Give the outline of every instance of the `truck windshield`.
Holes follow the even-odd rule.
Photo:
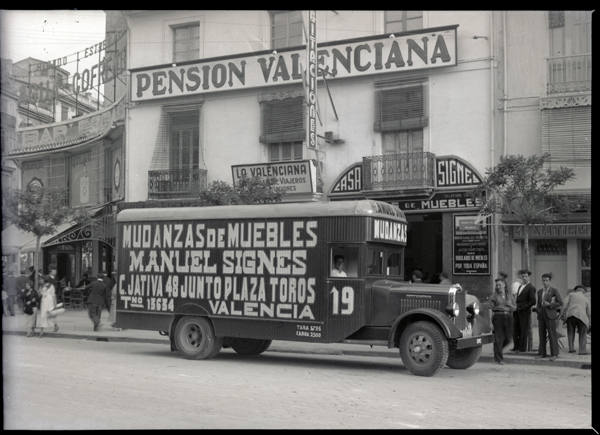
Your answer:
[[[403,277],[403,253],[402,248],[379,246],[369,246],[367,252],[367,275],[374,275]]]

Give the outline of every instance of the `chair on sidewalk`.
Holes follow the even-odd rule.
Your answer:
[[[72,291],[71,289],[70,302],[71,308],[76,309],[83,309],[84,307],[83,292],[80,290],[73,289]]]

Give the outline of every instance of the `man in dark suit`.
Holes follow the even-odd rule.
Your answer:
[[[526,352],[527,348],[527,341],[531,318],[531,308],[536,304],[536,288],[529,282],[531,273],[529,270],[524,269],[519,271],[519,274],[522,282],[517,292],[516,301],[516,309],[514,313],[513,337],[515,352]]]
[[[97,331],[100,325],[101,315],[102,308],[106,305],[108,299],[106,286],[101,273],[99,273],[97,278],[92,280],[84,289],[89,292],[87,300],[88,308],[88,314],[93,323],[93,330]],[[108,304],[107,308],[109,308]]]
[[[563,303],[560,293],[556,288],[550,286],[552,275],[551,273],[544,273],[542,276],[543,287],[538,290],[537,295],[537,303],[535,309],[537,313],[539,334],[539,345],[537,358],[545,358],[547,355],[546,351],[547,347],[546,344],[547,338],[550,343],[551,356],[548,360],[553,361],[558,357],[559,350],[556,326],[557,320],[560,316]]]

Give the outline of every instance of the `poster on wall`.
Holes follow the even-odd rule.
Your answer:
[[[454,215],[453,228],[453,275],[489,275],[490,271],[489,258],[490,260],[489,226],[487,220],[481,223],[477,222],[477,215]]]
[[[97,197],[96,174],[94,169],[93,161],[90,153],[85,153],[81,155],[73,157],[71,163],[71,181],[70,198],[72,206],[80,206],[87,205],[94,201]]]

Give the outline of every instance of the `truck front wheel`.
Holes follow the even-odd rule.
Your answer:
[[[400,336],[399,345],[400,356],[404,365],[412,374],[420,376],[432,376],[446,364],[449,351],[448,342],[445,336],[438,326],[430,322],[424,321],[419,321],[407,326]]]
[[[186,358],[191,359],[206,359],[214,357],[220,350],[222,346],[223,338],[215,336],[212,325],[209,320],[203,317],[184,317],[179,320],[176,326],[174,337],[176,349]]]
[[[454,349],[449,352],[447,363],[448,367],[455,369],[466,369],[470,367],[476,363],[479,359],[482,351],[482,346],[469,348],[461,349]]]
[[[250,339],[234,338],[231,342],[231,346],[235,352],[241,355],[258,355],[267,350],[271,343],[271,340]]]

